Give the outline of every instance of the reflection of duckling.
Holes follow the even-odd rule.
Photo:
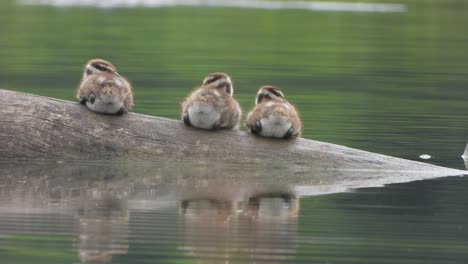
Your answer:
[[[248,207],[246,211],[246,215],[256,216],[258,220],[286,219],[292,219],[298,217],[299,207],[299,200],[294,194],[286,193],[279,192],[279,193],[272,192],[258,195],[250,197],[248,203]]]
[[[299,137],[301,133],[301,121],[296,110],[284,97],[283,93],[277,88],[273,86],[262,86],[257,94],[256,101],[256,105],[251,112],[247,115],[246,126],[254,133],[264,137],[282,138]]]
[[[120,115],[129,110],[133,105],[133,97],[131,85],[129,83],[125,78],[118,74],[115,67],[110,62],[100,59],[93,59],[86,64],[81,82],[78,89],[77,96],[79,102],[89,107],[93,111],[106,114],[115,114]]]
[[[124,255],[128,253],[129,217],[129,210],[127,206],[127,197],[119,191],[114,192],[114,189],[102,186],[94,188],[82,188],[78,197],[76,197],[77,206],[78,225],[79,235],[77,238],[75,246],[79,252],[79,257],[82,263],[111,263],[114,255]]]
[[[197,199],[185,199],[181,201],[179,209],[179,213],[183,215],[188,218],[194,219],[201,218],[205,218],[210,215],[218,220],[222,219],[227,220],[229,219],[233,212],[233,206],[232,201],[219,200],[215,198],[201,198]]]
[[[230,129],[238,126],[241,114],[241,110],[239,104],[233,97],[233,86],[230,77],[224,73],[210,73],[203,81],[201,87],[193,92],[182,104],[182,119],[186,125],[204,129]]]

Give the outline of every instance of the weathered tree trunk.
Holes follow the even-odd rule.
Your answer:
[[[0,89],[0,158],[12,159],[111,159],[120,158],[134,160],[175,160],[187,162],[198,161],[222,161],[246,165],[253,164],[284,164],[291,166],[328,170],[361,170],[428,173],[432,174],[457,175],[465,172],[368,152],[337,145],[305,139],[290,140],[290,141],[260,138],[249,133],[237,130],[207,131],[186,127],[180,121],[134,113],[129,113],[122,116],[111,116],[94,113],[78,103]]]

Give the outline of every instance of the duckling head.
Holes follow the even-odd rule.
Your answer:
[[[104,73],[117,74],[115,66],[111,63],[105,60],[101,59],[93,59],[89,61],[88,62],[84,68],[83,79],[90,75],[100,73]]]
[[[263,102],[268,101],[276,101],[283,102],[284,100],[284,95],[279,88],[269,85],[265,85],[260,88],[257,94],[255,104],[257,105]]]
[[[233,92],[234,92],[233,88],[233,84],[229,76],[225,73],[210,73],[203,81],[203,85],[209,87],[216,89],[231,96],[233,96]]]

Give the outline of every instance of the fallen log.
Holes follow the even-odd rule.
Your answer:
[[[290,141],[261,138],[241,130],[206,131],[184,126],[181,121],[135,113],[129,113],[122,116],[111,116],[94,113],[78,103],[6,90],[0,90],[0,158],[5,159],[98,160],[104,159],[147,160],[190,162],[226,162],[245,166],[249,165],[286,166],[307,170],[352,171],[366,171],[420,173],[439,175],[461,175],[467,172],[373,153],[332,144],[302,138]]]

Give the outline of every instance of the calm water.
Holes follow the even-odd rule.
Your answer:
[[[72,100],[85,61],[94,56],[110,60],[133,83],[136,95],[134,112],[179,118],[179,102],[211,71],[225,71],[231,75],[235,84],[235,95],[245,111],[251,107],[258,87],[263,84],[273,84],[282,88],[289,100],[299,108],[304,124],[304,137],[415,160],[422,154],[431,154],[430,163],[460,169],[466,168],[461,155],[468,139],[468,15],[468,1],[435,1],[400,0],[406,11],[395,13],[349,12],[318,12],[302,10],[276,10],[190,7],[97,9],[90,7],[64,8],[19,5],[14,1],[3,1],[0,7],[0,89],[9,89]],[[321,173],[299,176],[288,171],[222,166],[216,169],[196,166],[181,168],[172,164],[127,164],[121,163],[39,162],[17,163],[3,160],[0,164],[0,263],[370,263],[467,263],[468,257],[468,177],[452,177],[396,184],[378,188],[361,188],[351,192],[342,192],[340,178]],[[366,181],[376,175],[354,175],[358,187],[375,186]]]

